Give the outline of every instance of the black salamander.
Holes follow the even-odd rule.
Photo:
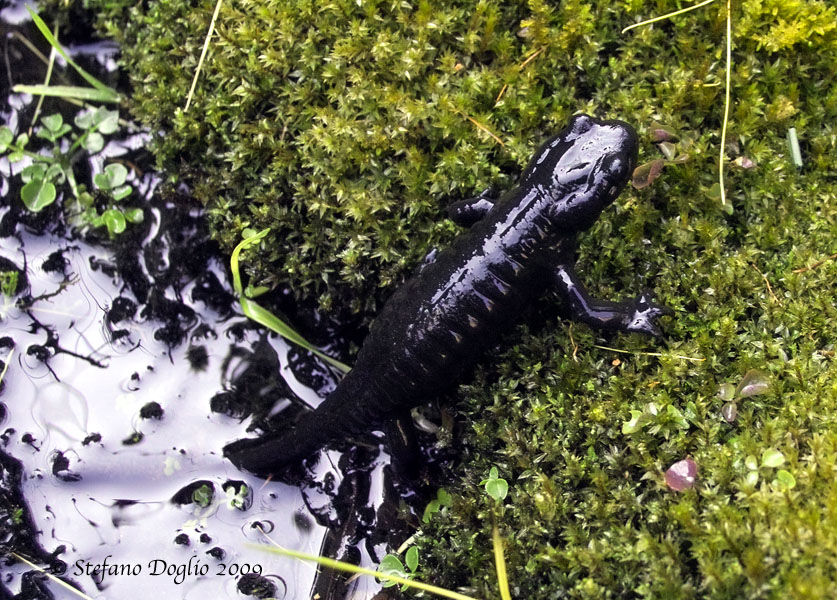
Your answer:
[[[629,302],[611,302],[590,298],[574,271],[575,235],[589,228],[622,191],[635,166],[638,140],[632,126],[616,120],[602,121],[580,114],[539,149],[520,178],[519,185],[494,200],[488,193],[450,205],[449,216],[460,225],[471,227],[394,293],[373,323],[351,371],[317,409],[304,415],[295,428],[275,439],[243,439],[226,446],[224,454],[242,469],[265,475],[304,458],[330,442],[372,429],[451,388],[516,322],[523,306],[551,286],[559,291],[573,317],[595,327],[660,336],[655,319],[671,311],[654,303],[646,292]]]

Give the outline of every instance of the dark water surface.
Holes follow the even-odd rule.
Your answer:
[[[60,202],[33,216],[20,204],[18,172],[27,164],[0,160],[0,270],[20,270],[19,292],[0,305],[0,360],[10,363],[0,391],[0,560],[0,598],[78,598],[9,553],[17,553],[95,598],[148,598],[155,594],[176,598],[237,598],[259,589],[263,597],[305,598],[336,587],[311,564],[270,555],[248,545],[269,545],[263,530],[277,543],[291,549],[346,558],[371,566],[384,555],[384,542],[368,535],[378,524],[385,489],[392,489],[385,456],[370,448],[362,470],[339,470],[335,451],[324,456],[299,488],[243,474],[222,457],[222,447],[286,407],[315,406],[338,379],[310,356],[243,318],[233,297],[226,262],[208,238],[201,212],[181,189],[161,191],[160,178],[144,166],[130,169],[129,182],[135,190],[131,205],[143,207],[144,220],[111,242],[104,231],[79,233],[62,215]],[[10,92],[10,84],[42,80],[43,70],[14,35],[15,30],[44,47],[31,25],[11,26],[26,14],[17,6],[2,9],[6,64],[0,120],[18,133],[30,125],[35,99]],[[146,166],[148,134],[127,129],[112,136],[106,148],[78,168],[92,177],[109,162]],[[115,47],[107,44],[67,44],[74,57],[101,73],[113,72]],[[356,598],[370,597],[381,587],[366,577],[351,584]],[[77,109],[57,101],[46,101],[43,115],[62,110],[68,123]]]

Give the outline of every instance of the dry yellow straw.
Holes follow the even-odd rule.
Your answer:
[[[222,5],[222,0],[217,0],[213,15],[210,23],[196,70],[187,97],[187,99],[184,111],[188,111],[202,66],[206,55],[208,51],[209,43],[214,30],[215,24]]]

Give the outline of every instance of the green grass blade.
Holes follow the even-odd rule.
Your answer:
[[[56,52],[53,48],[49,55],[48,63],[43,85],[47,86],[50,84],[55,61]],[[30,132],[35,125],[40,115],[45,97],[45,95],[40,95],[33,114],[30,126]],[[57,37],[58,28],[57,23],[55,26],[53,35]]]
[[[119,97],[116,91],[100,81],[82,68],[69,57],[45,23],[28,5],[26,8],[40,32],[50,44],[79,74],[86,81],[95,88],[103,92],[107,92],[118,100]]]
[[[114,91],[103,91],[86,87],[70,86],[28,85],[15,85],[12,90],[17,93],[28,93],[33,95],[48,96],[52,96],[64,98],[74,98],[93,102],[116,103],[120,102],[120,97]]]
[[[472,597],[439,587],[381,572],[356,566],[352,564],[324,557],[290,550],[275,546],[268,546],[253,544],[244,544],[249,547],[255,549],[314,562],[324,566],[338,570],[372,576],[383,580],[387,580],[418,589],[440,596],[457,600],[477,600]]]
[[[312,345],[303,337],[286,323],[269,311],[265,309],[255,302],[243,296],[239,298],[242,310],[245,315],[260,324],[270,329],[290,341],[300,346],[313,353],[341,371],[347,374],[351,369],[351,367],[325,354]]]
[[[269,232],[271,228],[265,228],[254,235],[245,239],[236,246],[231,254],[230,264],[233,277],[233,285],[236,296],[244,297],[243,288],[241,281],[239,267],[239,255],[244,249],[262,240]]]
[[[270,229],[266,228],[239,243],[231,254],[230,265],[233,278],[233,285],[235,293],[238,297],[243,313],[249,318],[277,333],[286,339],[310,351],[331,365],[345,373],[350,371],[351,367],[321,352],[294,329],[275,315],[244,295],[239,266],[239,258],[241,251],[250,246],[259,242],[266,236]]]

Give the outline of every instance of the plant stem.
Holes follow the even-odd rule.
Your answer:
[[[502,600],[511,600],[506,567],[503,549],[503,541],[499,531],[493,511],[492,512],[492,526],[493,524],[492,538],[495,562],[495,567]]]
[[[726,135],[728,122],[730,102],[731,66],[731,46],[732,42],[731,37],[731,11],[730,4],[731,0],[727,0],[726,5],[726,55],[725,94],[724,117],[723,119],[721,143],[719,158],[719,181],[722,206],[726,204],[726,198],[724,180],[724,166]]]
[[[312,561],[327,567],[339,570],[367,575],[423,590],[437,595],[455,600],[475,600],[473,597],[428,584],[365,568],[328,558],[295,551],[276,546],[270,547],[254,544],[246,544],[246,546],[263,551],[270,552],[303,560]]]
[[[692,6],[644,21],[625,27],[622,31],[623,34],[631,29],[661,21],[693,10],[714,2],[716,0],[704,0],[704,1]]]

